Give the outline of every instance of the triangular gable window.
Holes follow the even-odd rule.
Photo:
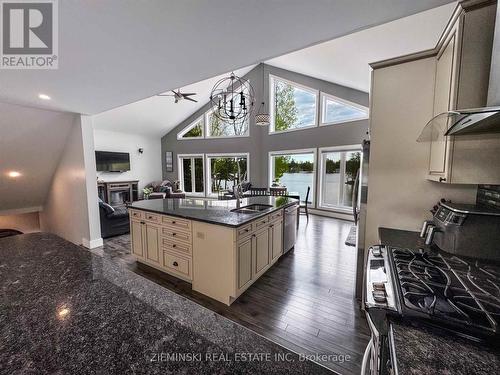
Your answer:
[[[197,119],[192,123],[181,131],[177,136],[178,140],[185,139],[195,139],[204,138],[204,125],[205,119],[204,121],[204,116],[201,116],[201,117]]]
[[[336,124],[340,123],[360,120],[368,118],[368,108],[333,96],[322,93],[322,125]]]

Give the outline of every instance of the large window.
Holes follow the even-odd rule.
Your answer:
[[[357,149],[344,150],[335,148],[329,149],[320,149],[320,189],[319,194],[320,196],[319,207],[329,209],[350,210],[352,206],[352,194],[357,173],[360,167],[361,159],[361,151]]]
[[[205,121],[204,116],[201,116],[201,117],[197,119],[192,123],[181,131],[177,136],[177,139],[181,140],[186,139],[200,139],[204,138],[204,133]]]
[[[213,114],[213,110],[206,113],[207,133],[208,137],[234,137],[249,136],[249,129],[248,116],[245,121],[241,122],[231,123],[233,122],[225,122],[221,120]]]
[[[302,129],[317,126],[317,120],[318,91],[297,84],[271,75],[270,78],[270,86],[271,120],[270,132],[282,132]]]
[[[179,165],[179,178],[181,185],[181,189],[188,195],[199,196],[203,196],[205,191],[204,186],[204,157],[202,153],[198,155],[178,155]]]
[[[300,195],[300,200],[304,202],[306,198],[308,187],[310,187],[308,202],[312,204],[314,202],[315,170],[315,165],[316,153],[315,149],[304,150],[284,151],[270,153],[270,183],[274,182],[282,186],[286,186],[289,194],[296,194]]]
[[[249,180],[248,166],[249,154],[213,154],[207,156],[208,179],[209,195],[215,195],[222,190],[232,190],[235,185],[244,180]]]
[[[336,124],[340,123],[366,119],[368,118],[368,108],[330,95],[323,93],[321,94],[322,100],[322,117],[321,124],[324,125]]]

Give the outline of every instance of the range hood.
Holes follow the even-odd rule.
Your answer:
[[[417,141],[420,142],[434,141],[443,136],[456,136],[478,134],[485,134],[500,133],[500,106],[496,107],[489,107],[473,109],[451,111],[442,113],[436,116],[429,121],[424,128]]]

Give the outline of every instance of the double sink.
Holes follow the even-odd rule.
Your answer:
[[[244,213],[251,214],[260,212],[265,211],[273,207],[272,205],[258,204],[253,204],[251,205],[250,205],[235,209],[231,210],[233,212],[240,213]]]

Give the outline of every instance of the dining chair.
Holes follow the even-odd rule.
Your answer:
[[[273,187],[269,189],[271,197],[272,196],[282,196],[287,195],[287,188],[285,187]]]
[[[310,191],[310,186],[308,186],[306,195],[305,200],[304,202],[300,202],[299,205],[299,212],[302,213],[301,210],[304,209],[307,220],[309,220],[308,207],[309,201],[308,203]]]
[[[251,187],[250,190],[250,196],[263,196],[268,195],[268,191],[266,187],[262,188]]]

